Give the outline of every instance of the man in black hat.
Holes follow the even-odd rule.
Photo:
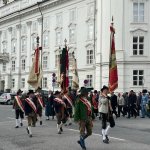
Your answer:
[[[56,91],[54,95],[55,96],[54,101],[54,105],[57,121],[57,126],[58,134],[61,134],[63,131],[62,126],[64,125],[62,124],[66,122],[66,116],[67,118],[66,113],[66,105],[64,101],[63,102],[61,92],[57,91]]]
[[[80,133],[80,140],[76,142],[81,146],[82,150],[86,150],[85,141],[86,138],[89,137],[92,133],[92,126],[93,128],[92,117],[93,113],[92,112],[92,106],[90,102],[88,100],[88,90],[84,87],[83,86],[80,90],[80,94],[77,99],[76,102],[75,109],[75,113],[74,117],[75,121],[79,123]]]
[[[106,95],[109,93],[109,88],[107,86],[103,86],[103,88],[101,90],[101,94],[99,100],[99,112],[101,113],[102,121],[102,134],[103,142],[107,144],[109,143],[108,133],[109,133],[110,128],[112,128],[116,125],[115,124],[112,113],[112,109],[110,99],[111,98]],[[107,125],[107,120],[109,123],[108,127]]]
[[[33,90],[29,90],[28,94],[27,92],[28,98],[25,99],[25,114],[27,118],[28,123],[28,127],[26,128],[27,130],[28,135],[29,133],[29,137],[32,137],[32,133],[31,128],[32,125],[35,125],[36,120],[37,116],[36,112],[37,114],[37,107],[36,105],[34,92]]]
[[[22,121],[24,117],[24,106],[23,105],[22,92],[24,92],[19,89],[17,92],[17,96],[16,94],[13,105],[13,109],[15,109],[16,123],[16,124],[15,128],[19,128],[19,116],[20,118],[20,126],[23,126],[23,122]]]

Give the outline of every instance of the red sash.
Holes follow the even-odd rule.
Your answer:
[[[72,107],[73,107],[72,99],[66,94],[64,94],[64,96]]]
[[[34,111],[36,114],[37,110],[35,105],[30,98],[26,98],[26,101],[31,107]]]
[[[55,101],[63,105],[64,105],[65,108],[66,106],[66,105],[63,101],[63,100],[59,98],[55,98],[54,101]]]
[[[88,111],[88,115],[91,115],[92,111],[91,109],[91,105],[89,101],[86,99],[80,97],[80,99],[86,106]]]
[[[44,104],[42,99],[38,94],[37,97],[38,101],[42,108],[43,109],[44,108]]]
[[[95,99],[96,99],[96,95],[93,95],[92,100],[93,105],[94,109],[98,109],[98,104]]]
[[[24,107],[21,100],[20,100],[19,96],[15,96],[15,98],[17,102],[18,105],[22,111],[23,113],[24,111]]]

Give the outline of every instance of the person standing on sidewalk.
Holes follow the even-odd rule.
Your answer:
[[[112,129],[115,125],[115,123],[112,113],[113,110],[111,106],[110,97],[107,96],[108,92],[109,92],[109,88],[107,86],[103,86],[103,88],[101,90],[101,94],[99,100],[99,112],[101,113],[102,121],[102,134],[103,142],[107,144],[109,143],[109,142],[108,134],[111,127]],[[107,127],[107,122],[109,122],[109,124]]]
[[[76,101],[75,110],[74,120],[79,123],[80,135],[80,140],[77,141],[77,143],[81,146],[82,150],[86,150],[85,141],[85,139],[91,135],[92,135],[92,129],[93,125],[92,120],[92,108],[91,104],[88,100],[88,92],[86,88],[85,87],[81,87],[80,91],[80,95],[78,97]]]
[[[23,103],[22,94],[23,90],[22,92],[20,89],[17,91],[17,95],[15,97],[13,105],[13,109],[15,109],[16,123],[16,124],[15,128],[19,128],[19,122],[21,127],[22,125],[23,127],[23,122],[22,121],[24,118],[24,107]],[[19,116],[20,118],[20,123],[19,120]]]
[[[120,94],[122,93],[118,93],[117,101],[118,103],[118,117],[120,117],[120,114],[121,112],[124,117],[125,115],[123,111],[124,105],[125,104],[124,97]]]

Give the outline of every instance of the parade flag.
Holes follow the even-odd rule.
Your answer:
[[[73,71],[72,69],[73,73],[72,86],[73,89],[77,90],[79,87],[79,80],[77,66],[77,62],[75,58],[74,53],[72,54],[73,56]]]
[[[40,64],[39,57],[40,59],[39,55],[40,57],[40,51],[38,47],[35,51],[35,53],[32,66],[30,72],[29,71],[28,81],[27,81],[33,88],[38,89],[36,88],[41,87],[42,73],[41,69],[40,68]]]
[[[61,80],[60,78],[61,82],[60,83],[62,92],[65,93],[66,93],[69,86],[69,80],[68,76],[69,68],[69,59],[67,47],[66,47],[64,48],[63,48],[60,60],[60,74]]]
[[[115,35],[115,30],[113,26],[113,22],[110,27],[110,33],[111,31],[110,38],[110,51],[109,66],[109,91],[112,92],[118,87],[118,75],[117,66],[116,57],[115,44],[115,40],[114,33]]]
[[[60,78],[60,65],[61,67],[60,63],[60,59],[61,55],[56,56],[58,57],[57,60],[56,64],[57,62],[57,82],[59,85],[61,81]]]

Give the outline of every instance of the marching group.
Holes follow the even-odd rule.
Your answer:
[[[104,143],[109,144],[109,135],[108,137],[109,130],[115,126],[115,122],[113,116],[116,115],[116,118],[120,117],[121,113],[123,117],[127,116],[127,118],[140,116],[141,118],[145,118],[146,116],[150,117],[150,103],[148,91],[144,90],[137,95],[132,89],[128,94],[127,92],[122,94],[120,93],[117,95],[114,93],[109,94],[109,89],[107,86],[103,86],[103,88],[99,92],[95,90],[90,92],[87,88],[83,87],[78,91],[72,90],[70,87],[67,92],[63,93],[59,91],[54,91],[54,94],[51,90],[46,98],[42,93],[42,89],[38,88],[36,91],[30,90],[26,94],[19,89],[17,92],[17,96],[15,96],[13,107],[15,109],[16,119],[16,124],[15,128],[19,128],[19,126],[23,126],[24,113],[27,119],[28,125],[26,129],[30,137],[32,137],[32,132],[31,128],[36,126],[36,122],[39,121],[42,126],[42,110],[45,109],[46,120],[52,119],[56,116],[58,134],[61,134],[63,131],[63,125],[67,126],[72,124],[72,119],[79,124],[80,137],[77,143],[81,146],[82,150],[86,150],[85,139],[92,134],[93,121],[96,117],[100,119],[102,123],[102,139]]]

